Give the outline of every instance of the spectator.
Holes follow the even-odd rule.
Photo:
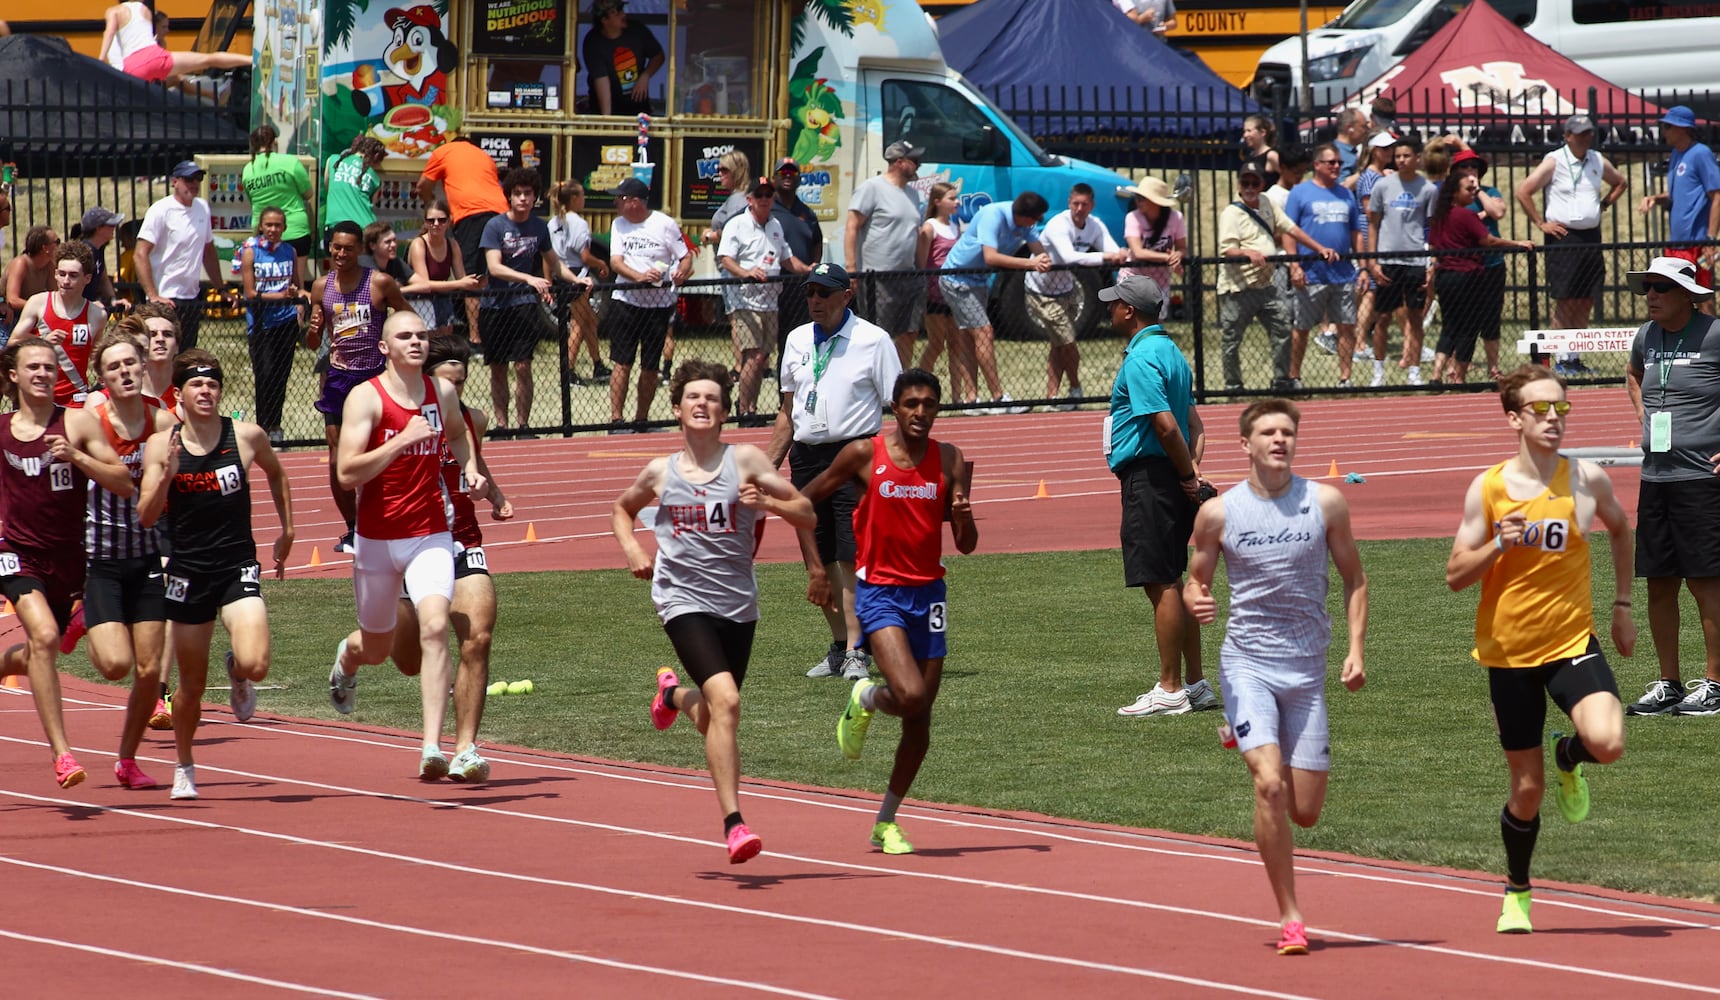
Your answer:
[[[857,316],[852,309],[853,291],[848,273],[840,265],[824,262],[811,269],[806,281],[811,322],[789,333],[778,374],[781,399],[767,454],[773,469],[788,456],[793,484],[800,489],[825,470],[848,443],[877,436],[901,366],[886,330]],[[814,534],[815,551],[806,553],[811,581],[808,597],[821,588],[832,600],[820,605],[833,638],[825,655],[805,675],[812,678],[841,676],[852,681],[869,677],[869,656],[860,648],[862,637],[855,611],[855,542],[852,519],[858,496],[854,482],[848,482],[814,506],[817,522]]]
[[[13,313],[8,296],[0,295],[0,347],[4,346],[5,341],[9,335]],[[0,187],[0,233],[10,226],[12,221],[12,205],[9,192]]]
[[[1380,180],[1372,191],[1368,207],[1368,251],[1408,253],[1404,256],[1370,259],[1368,266],[1376,286],[1375,305],[1378,317],[1387,317],[1401,306],[1406,309],[1404,348],[1398,367],[1407,369],[1407,380],[1410,385],[1423,385],[1421,373],[1423,330],[1428,288],[1432,277],[1432,261],[1424,252],[1427,239],[1427,222],[1439,191],[1436,185],[1419,174],[1422,145],[1417,137],[1399,137],[1394,148],[1395,173]]]
[[[57,375],[53,391],[54,402],[59,406],[82,407],[89,392],[85,379],[92,346],[105,327],[107,317],[104,306],[85,297],[94,267],[93,255],[83,242],[75,240],[57,247],[52,264],[53,289],[32,295],[18,315],[15,332],[21,337],[37,335],[52,347],[57,359]]]
[[[373,268],[387,274],[402,286],[403,294],[414,294],[421,290],[407,287],[412,279],[412,272],[398,254],[398,238],[391,225],[381,221],[370,223],[363,228],[363,244],[366,252],[360,257],[360,266]]]
[[[62,242],[59,236],[52,228],[45,225],[36,225],[27,230],[24,243],[24,253],[13,257],[5,272],[6,305],[15,324],[27,301],[35,295],[52,290],[55,286],[53,273],[55,255]]]
[[[1357,308],[1357,359],[1370,358],[1373,364],[1371,387],[1383,387],[1385,380],[1384,358],[1386,354],[1390,317],[1377,317],[1375,298],[1377,290],[1371,286],[1359,293]],[[1354,188],[1359,205],[1366,205],[1379,180],[1392,171],[1396,137],[1388,132],[1377,132],[1367,141],[1368,164],[1345,182]],[[1365,210],[1362,216],[1362,245],[1366,245],[1369,231]],[[1330,348],[1335,354],[1336,344],[1334,335]]]
[[[1358,108],[1352,107],[1343,110],[1338,117],[1338,134],[1333,143],[1341,158],[1340,182],[1354,189],[1350,179],[1358,174],[1359,154],[1363,141],[1367,139],[1371,130],[1371,123],[1367,113]]]
[[[896,141],[884,150],[887,171],[858,185],[848,207],[844,247],[846,263],[857,272],[872,272],[863,288],[862,301],[872,322],[893,334],[901,367],[907,367],[923,320],[926,288],[918,275],[897,274],[883,275],[874,272],[902,272],[924,267],[928,247],[919,230],[924,216],[918,192],[912,187],[925,151],[905,141]]]
[[[1668,163],[1666,191],[1643,198],[1640,209],[1644,214],[1657,205],[1665,206],[1670,212],[1668,238],[1671,243],[1704,241],[1720,234],[1720,170],[1709,147],[1694,140],[1695,117],[1690,108],[1680,105],[1669,109],[1660,120],[1663,136],[1673,151]],[[1698,264],[1699,281],[1712,288],[1715,247],[1673,247],[1665,255],[1689,260]],[[1715,309],[1711,297],[1702,301],[1699,308],[1711,315]]]
[[[213,284],[226,288],[212,234],[208,201],[196,196],[206,172],[190,160],[178,162],[170,174],[171,193],[152,204],[145,213],[138,236],[134,258],[138,280],[148,301],[173,304],[179,321],[181,351],[196,348],[204,304],[198,280],[199,262]]]
[[[593,112],[600,115],[629,116],[654,113],[648,92],[651,78],[665,63],[664,51],[652,32],[646,26],[628,21],[624,0],[595,0],[590,11],[595,23],[583,40],[581,54],[586,71]]]
[[[447,201],[438,199],[424,211],[422,232],[409,245],[407,258],[411,274],[410,286],[433,293],[431,297],[415,299],[411,304],[425,322],[433,338],[451,332],[455,295],[476,290],[480,283],[477,277],[466,273],[464,259],[459,245],[447,237],[451,215]]]
[[[1660,675],[1626,712],[1631,715],[1720,715],[1720,476],[1715,475],[1713,458],[1720,446],[1720,321],[1696,310],[1699,303],[1712,301],[1714,293],[1693,261],[1669,255],[1655,258],[1646,270],[1628,272],[1631,292],[1645,296],[1649,320],[1634,334],[1625,383],[1641,427],[1643,458],[1637,513],[1636,575],[1647,580],[1648,618]],[[1681,685],[1679,583],[1686,585],[1696,603],[1706,652],[1706,675],[1685,688]]]
[[[823,260],[823,233],[816,212],[797,195],[802,175],[798,163],[791,158],[784,158],[777,166],[775,176],[777,194],[773,208],[773,217],[778,221],[795,256],[810,267]],[[779,328],[778,353],[789,331],[809,321],[802,278],[796,276],[784,276],[778,301],[780,322]]]
[[[1181,587],[1197,503],[1213,490],[1200,476],[1198,464],[1204,449],[1204,428],[1192,400],[1192,371],[1185,356],[1159,321],[1166,301],[1158,284],[1145,276],[1125,274],[1098,295],[1107,304],[1112,327],[1129,341],[1111,393],[1109,433],[1105,438],[1107,464],[1120,481],[1122,501],[1121,543],[1126,587],[1142,587],[1154,610],[1154,629],[1162,676],[1151,690],[1117,711],[1124,717],[1175,715],[1218,707],[1218,700],[1202,673],[1200,636],[1183,604]]]
[[[986,381],[994,405],[987,413],[1027,413],[1030,407],[1011,404],[1013,398],[1005,391],[997,369],[992,326],[987,310],[989,274],[949,274],[951,270],[983,268],[1046,272],[1051,260],[1033,229],[1043,219],[1048,207],[1044,197],[1030,191],[1018,195],[1011,204],[992,203],[980,208],[947,256],[939,284],[957,327],[953,363],[964,366],[963,380],[972,382],[975,366]],[[1024,245],[1034,255],[1026,259],[1015,254]]]
[[[501,185],[509,200],[509,214],[492,218],[486,226],[481,242],[495,295],[482,304],[484,356],[489,369],[495,428],[506,429],[510,403],[508,369],[512,369],[513,399],[516,404],[516,438],[536,438],[528,429],[534,392],[532,359],[545,319],[544,308],[553,304],[552,279],[557,277],[577,286],[576,294],[587,293],[592,281],[574,273],[553,249],[546,221],[530,213],[541,190],[537,171],[522,167],[511,169]]]
[[[1495,250],[1484,255],[1479,285],[1481,325],[1479,334],[1488,367],[1488,378],[1496,381],[1504,375],[1499,366],[1499,356],[1506,288],[1506,272],[1504,254]],[[1452,172],[1473,174],[1479,183],[1476,196],[1470,205],[1489,235],[1496,239],[1500,237],[1499,220],[1504,217],[1507,207],[1503,194],[1483,181],[1488,165],[1486,159],[1465,147],[1452,156]]]
[[[1609,209],[1628,192],[1629,180],[1600,153],[1593,150],[1594,124],[1586,115],[1573,115],[1564,122],[1564,145],[1546,154],[1539,165],[1515,187],[1515,197],[1534,227],[1546,235],[1545,245],[1562,249],[1546,255],[1543,266],[1554,301],[1553,327],[1560,329],[1579,329],[1587,327],[1593,314],[1593,301],[1605,278],[1605,259],[1600,249],[1602,209]],[[1589,374],[1588,369],[1573,352],[1560,358],[1556,365],[1561,374]],[[1533,195],[1545,190],[1545,209],[1537,205]]]
[[[297,249],[285,239],[286,212],[269,204],[257,210],[257,237],[246,241],[237,262],[247,307],[247,343],[254,379],[257,421],[266,432],[272,445],[283,444],[282,409],[299,336],[301,289],[295,281]]]
[[[1273,385],[1288,384],[1292,337],[1288,284],[1279,268],[1265,259],[1280,252],[1279,241],[1286,237],[1308,248],[1328,263],[1337,262],[1338,254],[1307,235],[1263,196],[1265,167],[1252,160],[1238,169],[1238,198],[1220,212],[1218,242],[1220,255],[1240,261],[1220,268],[1217,281],[1222,359],[1226,392],[1245,388],[1240,359],[1240,345],[1249,322],[1259,319],[1268,336],[1273,362]]]
[[[105,262],[105,247],[113,238],[117,228],[125,216],[99,206],[85,211],[79,223],[73,227],[72,238],[81,240],[91,247],[96,269],[88,290],[90,298],[102,303],[111,315],[115,310],[116,292]],[[129,301],[119,300],[121,311],[129,307]]]
[[[746,194],[749,210],[725,223],[718,249],[718,264],[732,276],[758,283],[734,287],[736,304],[730,315],[734,340],[740,352],[740,380],[736,404],[742,425],[754,424],[760,383],[778,334],[777,301],[780,287],[774,279],[783,271],[806,273],[811,269],[793,254],[778,222],[771,215],[777,188],[771,178],[760,176]]]
[[[1311,329],[1327,320],[1335,324],[1340,388],[1350,388],[1357,297],[1366,289],[1367,280],[1347,257],[1333,261],[1315,258],[1310,252],[1302,252],[1301,259],[1287,268],[1292,297],[1292,340],[1287,382],[1273,386],[1279,392],[1301,389],[1301,369]],[[1336,181],[1342,164],[1334,145],[1322,144],[1312,151],[1314,177],[1297,185],[1287,200],[1284,215],[1319,246],[1334,249],[1348,247],[1353,253],[1362,250],[1363,216],[1353,193]],[[1280,235],[1280,243],[1285,253],[1297,253],[1294,239]]]
[[[491,218],[509,211],[508,199],[503,195],[495,160],[464,136],[456,135],[433,150],[415,187],[419,198],[425,205],[436,202],[436,187],[440,182],[452,219],[452,238],[459,247],[462,263],[468,273],[478,277],[480,288],[486,275],[486,258],[480,246],[484,231]],[[478,324],[479,298],[472,296],[464,299],[469,338],[476,342],[480,339]],[[496,415],[497,419],[505,422],[506,413]]]
[[[1279,158],[1279,174],[1277,183],[1267,185],[1264,195],[1281,212],[1285,210],[1290,192],[1305,179],[1312,162],[1312,153],[1307,147],[1297,144],[1289,144],[1278,150]]]
[[[1083,394],[1080,383],[1076,323],[1083,310],[1085,295],[1074,274],[1067,270],[1029,271],[1025,277],[1027,311],[1049,339],[1046,399],[1056,399],[1065,374],[1069,382],[1067,402],[1056,405],[1059,410],[1074,410]],[[1096,203],[1093,189],[1086,183],[1077,183],[1071,189],[1067,208],[1045,223],[1040,238],[1054,265],[1077,265],[1091,267],[1122,264],[1128,259],[1128,251],[1117,244],[1102,221],[1091,215]]]
[[[1463,384],[1478,339],[1486,324],[1489,304],[1484,285],[1486,268],[1481,254],[1454,253],[1435,257],[1436,290],[1442,313],[1441,330],[1435,359],[1434,382],[1444,382],[1446,374],[1453,383]],[[1440,187],[1431,220],[1429,248],[1450,251],[1511,246],[1533,250],[1532,242],[1504,240],[1490,234],[1471,206],[1478,199],[1480,184],[1475,170],[1452,170]]]
[[[1385,131],[1396,135],[1400,133],[1396,121],[1397,108],[1393,98],[1382,95],[1376,97],[1370,102],[1369,111],[1372,127],[1376,131]]]
[[[1162,38],[1177,24],[1174,0],[1112,0],[1114,6],[1134,23]]]
[[[1277,181],[1279,173],[1279,157],[1273,146],[1276,138],[1276,128],[1267,116],[1254,114],[1245,118],[1242,130],[1242,160],[1264,164],[1266,181],[1270,185]]]
[[[1131,200],[1131,210],[1125,218],[1125,237],[1133,263],[1123,272],[1147,277],[1158,285],[1162,302],[1168,303],[1171,298],[1172,274],[1181,274],[1183,258],[1187,251],[1187,231],[1184,217],[1174,207],[1177,203],[1167,184],[1157,177],[1144,177],[1137,185],[1121,189]]]
[[[266,205],[276,207],[285,215],[286,225],[282,239],[291,247],[296,268],[294,279],[302,285],[307,278],[307,271],[313,248],[312,223],[314,208],[311,182],[307,171],[297,156],[275,152],[278,134],[273,126],[265,124],[254,128],[249,136],[251,159],[242,170],[241,183],[255,213]]]
[[[730,219],[746,213],[749,207],[749,192],[753,178],[748,157],[738,150],[731,150],[719,157],[718,178],[730,191],[729,196],[716,212],[701,238],[704,243],[715,247],[720,241],[722,230]],[[731,377],[739,383],[745,331],[737,328],[731,323],[731,339],[734,355],[734,363],[731,368]],[[725,315],[741,307],[737,287],[725,284],[720,288]]]
[[[602,318],[602,335],[609,341],[612,370],[610,381],[611,434],[644,430],[659,379],[658,366],[678,298],[678,289],[691,273],[693,257],[682,230],[666,214],[648,208],[649,187],[637,178],[626,178],[615,190],[616,217],[612,225],[610,269],[623,284],[615,288]],[[640,363],[635,426],[629,429],[621,419],[627,394],[628,379],[636,360]]]
[[[125,73],[146,81],[177,85],[187,76],[206,73],[212,70],[226,70],[250,67],[252,60],[251,53],[213,52],[170,52],[158,41],[156,28],[159,15],[152,0],[130,0],[107,9],[104,14],[104,31],[98,57],[102,62],[117,63]]]
[[[355,137],[347,150],[330,156],[325,167],[325,209],[323,218],[325,238],[335,222],[350,221],[362,228],[375,221],[375,203],[379,197],[380,181],[375,169],[387,157],[387,150],[381,141],[362,133]]]
[[[927,245],[926,268],[940,270],[961,234],[962,225],[957,215],[960,208],[959,186],[946,182],[937,182],[928,190],[927,219],[921,226],[921,238]],[[918,367],[930,373],[948,345],[954,351],[956,329],[950,308],[943,295],[937,273],[927,276],[927,302],[925,320],[927,343],[921,354]],[[952,363],[949,367],[953,397],[957,400],[971,400],[977,397],[972,367]]]
[[[551,186],[550,199],[557,207],[548,224],[552,247],[560,259],[581,276],[608,282],[610,274],[606,258],[594,253],[590,229],[582,215],[585,205],[585,190],[578,180],[570,179]],[[581,295],[570,302],[570,333],[566,345],[569,385],[587,384],[575,373],[574,364],[581,342],[585,347],[593,370],[590,385],[607,385],[611,370],[601,362],[598,339],[598,319],[589,296]]]

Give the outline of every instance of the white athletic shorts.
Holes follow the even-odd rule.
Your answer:
[[[1226,717],[1236,734],[1239,752],[1267,745],[1277,745],[1284,760],[1295,769],[1328,772],[1330,763],[1327,707],[1325,697],[1325,662],[1322,656],[1317,673],[1305,667],[1269,665],[1224,659],[1221,665],[1220,681]]]
[[[360,631],[376,634],[393,632],[398,616],[398,601],[404,593],[416,606],[429,596],[439,596],[451,602],[454,585],[454,545],[451,532],[441,532],[430,535],[401,539],[380,540],[355,534],[353,581]]]

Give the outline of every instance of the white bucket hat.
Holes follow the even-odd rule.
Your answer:
[[[1662,256],[1653,259],[1646,270],[1627,272],[1627,284],[1634,295],[1646,295],[1645,280],[1656,277],[1669,279],[1685,289],[1697,302],[1708,301],[1714,297],[1714,291],[1700,283],[1696,264],[1682,258]]]

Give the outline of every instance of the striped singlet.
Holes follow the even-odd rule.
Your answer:
[[[1491,541],[1503,516],[1520,510],[1528,521],[1519,543],[1501,554],[1483,577],[1481,598],[1476,617],[1474,658],[1486,667],[1531,668],[1583,653],[1593,633],[1593,612],[1589,546],[1584,532],[1577,522],[1570,463],[1561,457],[1548,487],[1531,500],[1515,500],[1508,495],[1503,461],[1482,475],[1483,509]]]
[[[727,446],[716,476],[707,483],[693,484],[679,473],[680,452],[669,457],[654,527],[657,549],[652,585],[652,598],[663,623],[686,613],[703,613],[738,623],[758,620],[757,586],[753,568],[754,528],[760,513],[739,503],[740,480],[732,446]]]
[[[142,528],[137,521],[135,497],[121,498],[108,491],[91,478],[88,485],[85,531],[85,547],[90,560],[120,560],[159,555],[156,530]],[[108,443],[113,447],[130,475],[134,489],[140,489],[143,471],[144,446],[153,430],[153,410],[146,407],[142,434],[136,438],[126,438],[114,422],[111,407],[104,401],[92,409],[99,419]]]
[[[322,305],[332,340],[330,362],[333,368],[356,373],[376,373],[386,365],[380,349],[381,334],[387,308],[371,302],[371,268],[361,268],[357,287],[352,293],[341,293],[336,275],[332,272],[325,283]]]
[[[1284,495],[1270,499],[1259,497],[1245,480],[1221,496],[1225,520],[1222,549],[1231,590],[1228,623],[1221,653],[1227,663],[1254,663],[1315,667],[1323,674],[1332,625],[1325,603],[1328,591],[1326,527],[1315,483],[1294,474]]]

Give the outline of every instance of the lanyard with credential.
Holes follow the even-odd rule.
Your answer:
[[[816,347],[812,366],[813,372],[813,386],[806,396],[805,411],[812,414],[816,409],[818,391],[818,385],[833,353],[837,338],[834,333],[827,338],[823,344]]]
[[[1675,360],[1682,354],[1682,347],[1691,324],[1687,324],[1684,330],[1680,332],[1677,342],[1670,353],[1665,350],[1667,335],[1666,329],[1662,328],[1661,333],[1662,352],[1658,362],[1659,369],[1660,393],[1658,404],[1663,409],[1665,405],[1668,379]]]

